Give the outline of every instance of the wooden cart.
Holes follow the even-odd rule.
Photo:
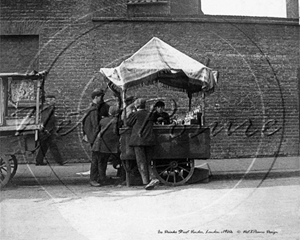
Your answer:
[[[189,99],[189,103],[188,110],[191,111],[191,100],[193,95],[202,97],[202,103],[204,103],[204,97],[213,92],[217,83],[218,73],[174,48],[156,37],[154,37],[134,54],[115,68],[101,68],[100,72],[104,77],[110,89],[121,96],[124,107],[127,89],[158,83],[167,89],[177,90],[186,92]],[[202,106],[202,119],[197,119],[198,124],[192,125],[181,125],[155,126],[154,131],[156,138],[156,142],[152,164],[155,173],[162,183],[169,185],[180,185],[186,183],[192,176],[194,169],[194,159],[206,159],[210,157],[210,129],[204,126],[204,106]],[[127,127],[125,119],[124,126],[121,130],[120,146],[121,150],[121,159],[125,165],[127,186],[130,185],[130,174],[129,161],[136,160],[132,148],[128,144],[131,130]],[[123,108],[125,112],[127,108]]]
[[[35,149],[35,142],[37,141],[38,133],[37,131],[40,129],[40,110],[42,102],[42,97],[44,93],[43,88],[47,72],[35,72],[35,71],[28,74],[12,73],[0,73],[0,105],[1,103],[0,113],[0,188],[3,188],[16,173],[18,165],[16,154],[20,153],[23,154],[27,151]]]

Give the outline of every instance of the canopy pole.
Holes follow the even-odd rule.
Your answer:
[[[39,79],[37,82],[37,88],[36,103],[36,109],[35,124],[38,124],[39,123],[40,115],[40,95],[41,85],[42,85]],[[38,130],[35,130],[35,141],[39,140],[38,139]]]
[[[201,119],[201,126],[203,127],[205,123],[205,94],[206,93],[202,92],[202,96],[201,107],[202,112]]]
[[[123,108],[122,106],[124,113],[124,117],[123,122],[125,127],[127,126],[126,115],[127,114],[126,111],[126,101],[125,103],[126,97],[126,90],[124,89],[122,89],[122,104]]]
[[[36,113],[35,120],[35,124],[38,124],[39,122],[40,106],[40,93],[41,83],[39,79],[37,82],[37,87],[36,102]]]
[[[122,160],[122,163],[125,170],[126,186],[129,187],[130,185],[130,169],[129,160]],[[122,87],[122,108],[124,112],[124,117],[123,119],[124,127],[127,127],[127,122],[126,117],[127,113],[126,112],[126,108],[127,108],[125,100],[126,100],[126,89],[123,89]],[[128,143],[125,138],[125,145],[129,144]],[[120,141],[120,144],[122,144],[122,141]],[[127,148],[127,146],[124,147]],[[122,114],[123,116],[123,111]]]
[[[202,100],[201,105],[202,111],[201,122],[201,126],[204,126],[205,124],[205,94],[206,93],[202,92]],[[210,62],[210,58],[208,58],[206,62],[206,66],[209,67]]]
[[[191,110],[191,106],[192,98],[192,94],[189,90],[188,92],[189,104],[189,113]]]

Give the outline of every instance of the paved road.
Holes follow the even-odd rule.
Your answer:
[[[116,240],[129,239],[137,240],[152,239],[291,239],[300,239],[300,193],[299,188],[300,180],[297,176],[269,178],[262,181],[264,176],[253,178],[212,178],[210,182],[176,187],[159,186],[155,191],[145,191],[142,187],[110,186],[98,188],[93,188],[88,185],[88,176],[80,176],[75,173],[88,171],[88,164],[70,164],[66,166],[47,166],[21,165],[12,182],[1,192],[0,239],[5,240],[54,240],[105,240],[112,239]],[[109,174],[114,177],[115,171],[109,166]]]

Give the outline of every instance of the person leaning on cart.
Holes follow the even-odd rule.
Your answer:
[[[90,185],[94,187],[101,187],[100,180],[102,180],[100,175],[103,171],[102,172],[103,165],[101,162],[101,158],[99,149],[93,148],[96,138],[101,129],[100,126],[100,122],[101,118],[108,115],[109,104],[105,103],[103,99],[105,94],[105,91],[101,89],[96,89],[91,93],[92,103],[87,113],[82,122],[83,126],[83,134],[86,135],[87,139],[90,144],[92,151],[92,157],[90,171]]]
[[[137,163],[138,169],[142,178],[142,181],[145,186],[145,190],[151,190],[160,183],[154,174],[153,170],[151,166],[151,162],[153,154],[153,147],[155,144],[155,139],[153,131],[153,118],[152,112],[150,113],[145,109],[146,105],[146,100],[141,98],[136,100],[135,103],[136,111],[131,113],[127,119],[127,126],[132,127],[132,131],[129,142],[129,146],[133,147]],[[149,177],[151,181],[149,183]]]
[[[44,108],[42,109],[41,114],[41,120],[42,124],[41,129],[39,132],[39,147],[38,152],[36,156],[36,165],[46,165],[48,164],[44,162],[44,159],[49,148],[54,159],[58,164],[63,165],[64,165],[64,163],[61,155],[57,146],[56,139],[58,134],[57,133],[57,120],[55,114],[55,103],[56,99],[54,95],[46,95],[45,97],[45,101],[46,103]]]

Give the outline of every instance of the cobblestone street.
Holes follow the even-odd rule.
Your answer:
[[[216,178],[212,177],[210,183],[202,183],[177,187],[160,186],[152,191],[146,191],[140,186],[106,186],[98,188],[93,188],[88,185],[88,176],[81,176],[75,173],[88,171],[88,164],[71,164],[67,166],[53,166],[52,170],[47,166],[37,167],[33,165],[20,165],[17,174],[13,180],[1,193],[1,240],[54,239],[78,240],[119,239],[210,239],[299,239],[299,202],[300,197],[298,176],[268,178],[263,181],[261,177],[243,179],[238,177],[232,179]],[[113,168],[109,165],[109,172],[111,176],[115,175]]]

